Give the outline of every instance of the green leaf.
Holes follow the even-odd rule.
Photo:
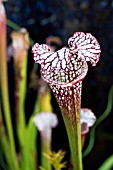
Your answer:
[[[103,164],[102,164],[98,170],[111,170],[112,167],[113,169],[113,155],[111,155],[111,156],[107,158]]]

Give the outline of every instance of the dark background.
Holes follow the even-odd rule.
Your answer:
[[[100,60],[96,67],[92,67],[89,63],[89,70],[87,75],[83,82],[82,95],[82,107],[86,107],[91,109],[95,114],[97,118],[105,111],[107,105],[108,93],[110,88],[113,84],[113,0],[48,0],[21,0],[17,1],[13,0],[10,0],[4,3],[6,11],[7,18],[19,25],[21,27],[25,27],[28,31],[30,35],[34,42],[45,43],[45,38],[51,35],[55,35],[60,37],[64,45],[67,45],[68,38],[74,34],[72,33],[79,31],[86,32],[90,33],[97,38],[101,46],[102,53],[101,54]],[[105,159],[113,153],[113,108],[109,115],[96,129],[95,143],[93,149],[90,154],[83,159],[84,170],[97,170],[98,168]],[[67,137],[64,126],[60,111],[56,102],[54,96],[52,96],[52,104],[54,108],[54,112],[58,115],[60,122],[57,128],[53,130],[53,149],[57,151],[57,150],[62,149],[67,151],[66,159],[68,160],[69,154],[69,149]],[[13,114],[14,95],[13,97],[14,83],[14,75],[13,62],[12,57],[8,62],[9,83],[11,107]],[[35,101],[35,90],[28,88],[27,92],[26,111],[28,118],[32,112],[33,102],[30,100]],[[28,84],[29,82],[29,76],[33,66],[33,62],[32,55],[29,49],[28,75]],[[13,30],[11,27],[7,27],[8,46],[11,43],[10,34]],[[89,133],[86,139],[85,147],[87,146],[89,139]],[[29,99],[31,105],[29,106]]]

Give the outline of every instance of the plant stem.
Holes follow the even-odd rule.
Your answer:
[[[72,157],[73,164],[74,168],[74,170],[80,170],[84,169],[82,167],[82,154],[81,137],[81,132],[80,115],[80,109],[81,97],[81,93],[74,94],[74,88],[76,87],[72,86],[71,88],[72,94],[70,110],[68,111],[64,109],[64,111],[62,108],[62,114],[66,128],[69,141]],[[81,89],[78,90],[81,92]]]
[[[78,121],[74,120],[76,121],[72,123],[73,122],[69,122],[68,118],[64,116],[63,116],[67,132],[70,146],[72,157],[73,162],[74,170],[82,170],[82,161],[81,157],[82,159],[81,146],[81,134],[80,127]]]
[[[4,116],[5,120],[8,133],[8,136],[10,144],[12,156],[14,161],[13,161],[15,169],[16,170],[18,166],[17,163],[18,165],[16,158],[16,152],[14,140],[13,130],[11,118],[10,107],[9,101],[8,88],[7,72],[6,60],[6,56],[3,56],[1,53],[0,60],[1,60],[0,63],[1,63],[0,66],[0,72],[3,74],[0,76],[1,78],[1,87],[2,97]],[[0,45],[1,47],[1,43]]]
[[[2,114],[1,105],[1,100],[0,102],[0,140],[2,147],[3,152],[7,163],[8,164],[8,168],[11,169],[12,165],[11,158],[10,160],[10,155],[8,154],[7,153],[8,150],[10,150],[10,147],[9,142],[7,137],[6,132],[4,125]]]
[[[22,159],[21,164],[22,162],[22,169],[27,170],[31,169],[30,168],[30,165],[29,167],[31,161],[30,156],[28,149],[27,134],[26,120],[25,113],[25,100],[26,96],[27,78],[27,61],[28,57],[29,41],[29,35],[26,29],[21,29],[21,30],[17,32],[13,31],[11,35],[12,39],[12,44],[14,51],[14,57],[15,75],[15,101],[16,107],[15,105],[16,112],[16,116],[17,132],[19,143]]]
[[[18,170],[18,164],[16,152],[14,138],[12,123],[10,109],[9,99],[8,86],[7,68],[6,49],[6,20],[5,11],[4,9],[3,19],[1,16],[0,31],[0,76],[1,90],[2,98],[3,108],[3,112],[6,125],[8,136],[8,138],[10,146],[11,152],[10,154],[12,159],[12,169],[17,170]],[[2,5],[1,3],[0,1],[0,5]]]
[[[32,115],[29,120],[29,122],[27,128],[27,140],[28,148],[30,155],[32,158],[32,168],[33,170],[37,169],[38,161],[38,157],[36,144],[37,138],[37,129],[35,125],[34,126],[33,117]]]
[[[51,137],[52,133],[51,135],[52,131],[50,127],[50,130],[49,128],[45,131],[41,132],[41,166],[48,170],[51,170],[52,168],[50,163],[46,157],[45,158],[44,153],[49,154],[49,153],[51,150]]]
[[[17,130],[18,136],[20,147],[20,148],[22,155],[22,160],[23,158],[22,164],[22,168],[25,170],[29,170],[29,163],[30,163],[28,154],[27,151],[28,153],[27,144],[27,136],[26,125],[25,112],[24,108],[26,92],[26,83],[27,67],[27,51],[24,51],[23,54],[24,61],[23,61],[20,75],[21,77],[21,79],[17,82],[16,83],[17,88],[16,95],[17,93],[16,106],[17,122]],[[18,76],[17,74],[16,76]]]

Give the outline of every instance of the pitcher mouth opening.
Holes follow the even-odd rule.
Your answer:
[[[41,70],[41,74],[44,80],[48,82],[49,84],[65,87],[69,86],[67,87],[69,87],[77,83],[78,82],[83,80],[87,73],[88,69],[88,67],[87,62],[81,61],[80,60],[80,65],[79,63],[77,67],[76,68],[74,64],[73,63],[73,67],[67,67],[67,69],[66,70],[60,69],[51,69],[49,72],[42,69]],[[76,61],[75,62],[77,65]]]

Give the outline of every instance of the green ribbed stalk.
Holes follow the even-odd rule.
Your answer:
[[[64,112],[62,112],[62,113],[64,121],[66,128],[69,141],[69,143],[71,151],[72,159],[74,168],[72,169],[76,170],[80,170],[84,169],[82,167],[82,153],[81,136],[81,131],[80,116],[80,112],[81,96],[81,87],[72,86],[71,88],[72,94],[71,102],[72,102],[70,107],[72,108],[67,113],[66,115],[64,110]],[[76,94],[75,92],[74,88],[75,90],[76,88]]]
[[[27,53],[26,51],[24,55],[26,56],[22,64],[21,72],[20,74],[21,78],[20,79],[16,84],[18,87],[16,93],[17,97],[16,95],[16,112],[17,116],[16,114],[17,122],[17,131],[20,147],[20,151],[22,155],[22,169],[24,170],[28,170],[30,169],[29,162],[30,164],[29,157],[28,151],[29,153],[27,146],[27,136],[26,125],[25,110],[24,106],[25,106],[26,88],[26,83],[27,67]],[[16,76],[18,76],[17,74]]]
[[[26,89],[27,85],[26,81],[27,77],[27,56],[28,56],[27,52],[29,48],[29,43],[28,32],[25,30],[27,29],[22,29],[18,32],[12,32],[11,36],[13,41],[12,40],[12,45],[14,49],[14,58],[15,76],[15,103],[16,117],[17,133],[19,142],[21,157],[21,168],[24,170],[30,170],[31,168],[30,164],[32,159],[30,156],[28,148],[27,139],[26,119],[25,116],[25,107]],[[17,45],[18,43],[18,47]]]
[[[79,117],[74,121],[76,122],[70,122],[68,118],[68,117],[63,114],[63,117],[65,124],[68,136],[70,148],[71,150],[72,159],[74,168],[74,170],[82,170],[82,154],[81,150],[82,152],[81,143],[81,132],[80,128],[81,130],[80,124]],[[77,115],[80,113],[75,114]]]
[[[2,3],[0,0],[0,11],[1,9],[0,15],[1,13],[0,20],[0,77],[1,91],[3,107],[4,118],[5,120],[7,130],[9,143],[10,145],[10,158],[12,161],[12,170],[18,170],[18,164],[16,152],[14,138],[12,123],[10,109],[9,99],[8,86],[7,68],[6,49],[6,20],[5,11]]]
[[[0,72],[1,86],[1,90],[2,98],[3,108],[4,116],[5,120],[8,133],[8,136],[11,149],[11,153],[13,158],[11,159],[15,160],[13,162],[15,170],[18,169],[18,164],[16,158],[16,153],[15,146],[14,137],[12,123],[10,109],[9,98],[8,89],[8,85],[7,70],[6,55],[2,54],[6,51],[3,51],[6,49],[2,48],[0,50]],[[1,40],[2,37],[4,37],[0,35],[0,47],[2,47],[4,41]]]
[[[52,170],[51,164],[50,163],[46,157],[45,158],[44,153],[49,154],[51,150],[51,140],[52,132],[51,128],[48,128],[46,131],[42,132],[41,133],[41,166],[46,169],[48,170]]]
[[[80,116],[81,98],[81,93],[82,83],[81,81],[76,84],[69,87],[60,87],[59,89],[59,93],[60,95],[62,91],[62,96],[58,95],[58,96],[56,95],[58,103],[60,107],[61,111],[64,121],[67,132],[69,142],[71,153],[73,164],[73,169],[76,170],[82,170],[82,152],[81,135],[81,131]],[[67,93],[64,92],[66,91]],[[63,95],[63,99],[62,97]]]
[[[7,154],[7,152],[8,150],[10,154],[11,153],[10,146],[6,133],[6,132],[3,120],[1,106],[1,100],[0,103],[0,142],[2,147],[3,153],[5,157],[9,170],[13,169],[12,168],[12,163],[14,162],[12,162],[9,154]]]

